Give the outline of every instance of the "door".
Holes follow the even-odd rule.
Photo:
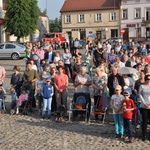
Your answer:
[[[98,40],[101,40],[101,31],[96,31],[96,36]]]
[[[125,31],[123,35],[123,42],[124,40],[129,41],[129,32],[128,28],[124,28]]]
[[[15,50],[16,46],[12,44],[5,44],[5,48],[3,49],[3,53],[5,53],[5,57],[9,57],[9,59],[14,51],[15,53]]]

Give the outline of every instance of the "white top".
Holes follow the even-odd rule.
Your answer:
[[[145,108],[148,109],[143,105],[146,104],[150,104],[150,86],[146,85],[145,86],[144,84],[140,86],[139,91],[139,95],[141,102],[141,108]]]
[[[116,110],[119,110],[122,106],[122,100],[124,100],[125,99],[123,95],[116,96],[118,95],[115,94],[113,95],[112,95],[111,99],[113,107],[115,107]],[[122,109],[117,113],[114,111],[114,108],[113,110],[113,114],[123,114],[122,113]]]

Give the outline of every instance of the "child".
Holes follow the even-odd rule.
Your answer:
[[[119,138],[119,137],[123,138],[124,130],[124,126],[122,112],[122,101],[124,98],[124,97],[122,94],[121,96],[122,88],[120,85],[117,85],[115,89],[115,93],[117,94],[112,95],[110,104],[113,110],[114,121],[115,125],[115,138]]]
[[[47,83],[43,84],[41,91],[41,95],[43,96],[43,103],[42,118],[44,119],[46,114],[46,110],[48,106],[48,118],[50,118],[51,113],[51,109],[52,97],[54,93],[53,87],[51,83],[51,79],[49,76],[47,79],[46,77],[46,82]]]
[[[20,95],[18,100],[17,101],[17,107],[16,114],[19,114],[19,106],[23,105],[22,104],[22,102],[26,101],[28,98],[28,94],[26,90],[27,89],[22,89],[21,91],[21,95]]]
[[[12,87],[10,88],[11,96],[11,107],[10,105],[11,109],[14,109],[16,104],[17,93],[16,92],[14,87]]]
[[[0,114],[2,114],[2,106],[3,102],[6,92],[4,88],[3,89],[2,85],[0,85]]]
[[[124,126],[127,136],[126,135],[125,140],[129,140],[130,144],[131,143],[133,142],[132,133],[133,132],[132,129],[132,118],[134,107],[134,102],[131,98],[130,100],[130,95],[129,91],[125,91],[124,94],[125,98],[122,102],[123,114],[124,122]]]

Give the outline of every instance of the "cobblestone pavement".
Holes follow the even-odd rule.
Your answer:
[[[33,113],[26,116],[22,115],[16,115],[10,116],[7,109],[7,112],[4,114],[0,115],[0,150],[59,150],[116,150],[121,150],[119,149],[127,150],[125,149],[134,150],[148,150],[150,146],[150,143],[147,139],[144,143],[138,137],[140,134],[140,132],[137,133],[133,144],[127,143],[120,139],[114,139],[114,127],[112,122],[108,124],[109,123],[102,124],[101,122],[97,123],[91,122],[88,124],[81,120],[69,123],[68,121],[61,123],[56,123],[52,117],[51,120],[43,120],[38,116],[36,111]],[[8,110],[10,103],[10,95],[9,91],[10,85],[9,86],[11,74],[13,73],[12,69],[14,65],[19,65],[23,72],[24,68],[24,60],[19,60],[15,61],[11,60],[0,60],[0,65],[5,67],[7,72],[7,77],[6,77],[4,86],[7,91],[6,104]],[[71,83],[69,86],[69,99],[70,101],[73,93],[73,87]]]

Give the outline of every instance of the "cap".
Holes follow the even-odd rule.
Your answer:
[[[45,81],[51,81],[51,77],[48,77],[48,79],[47,77]]]
[[[125,95],[130,95],[129,91],[126,91],[122,94]]]
[[[117,90],[121,90],[123,88],[119,85],[117,85],[115,89]]]

